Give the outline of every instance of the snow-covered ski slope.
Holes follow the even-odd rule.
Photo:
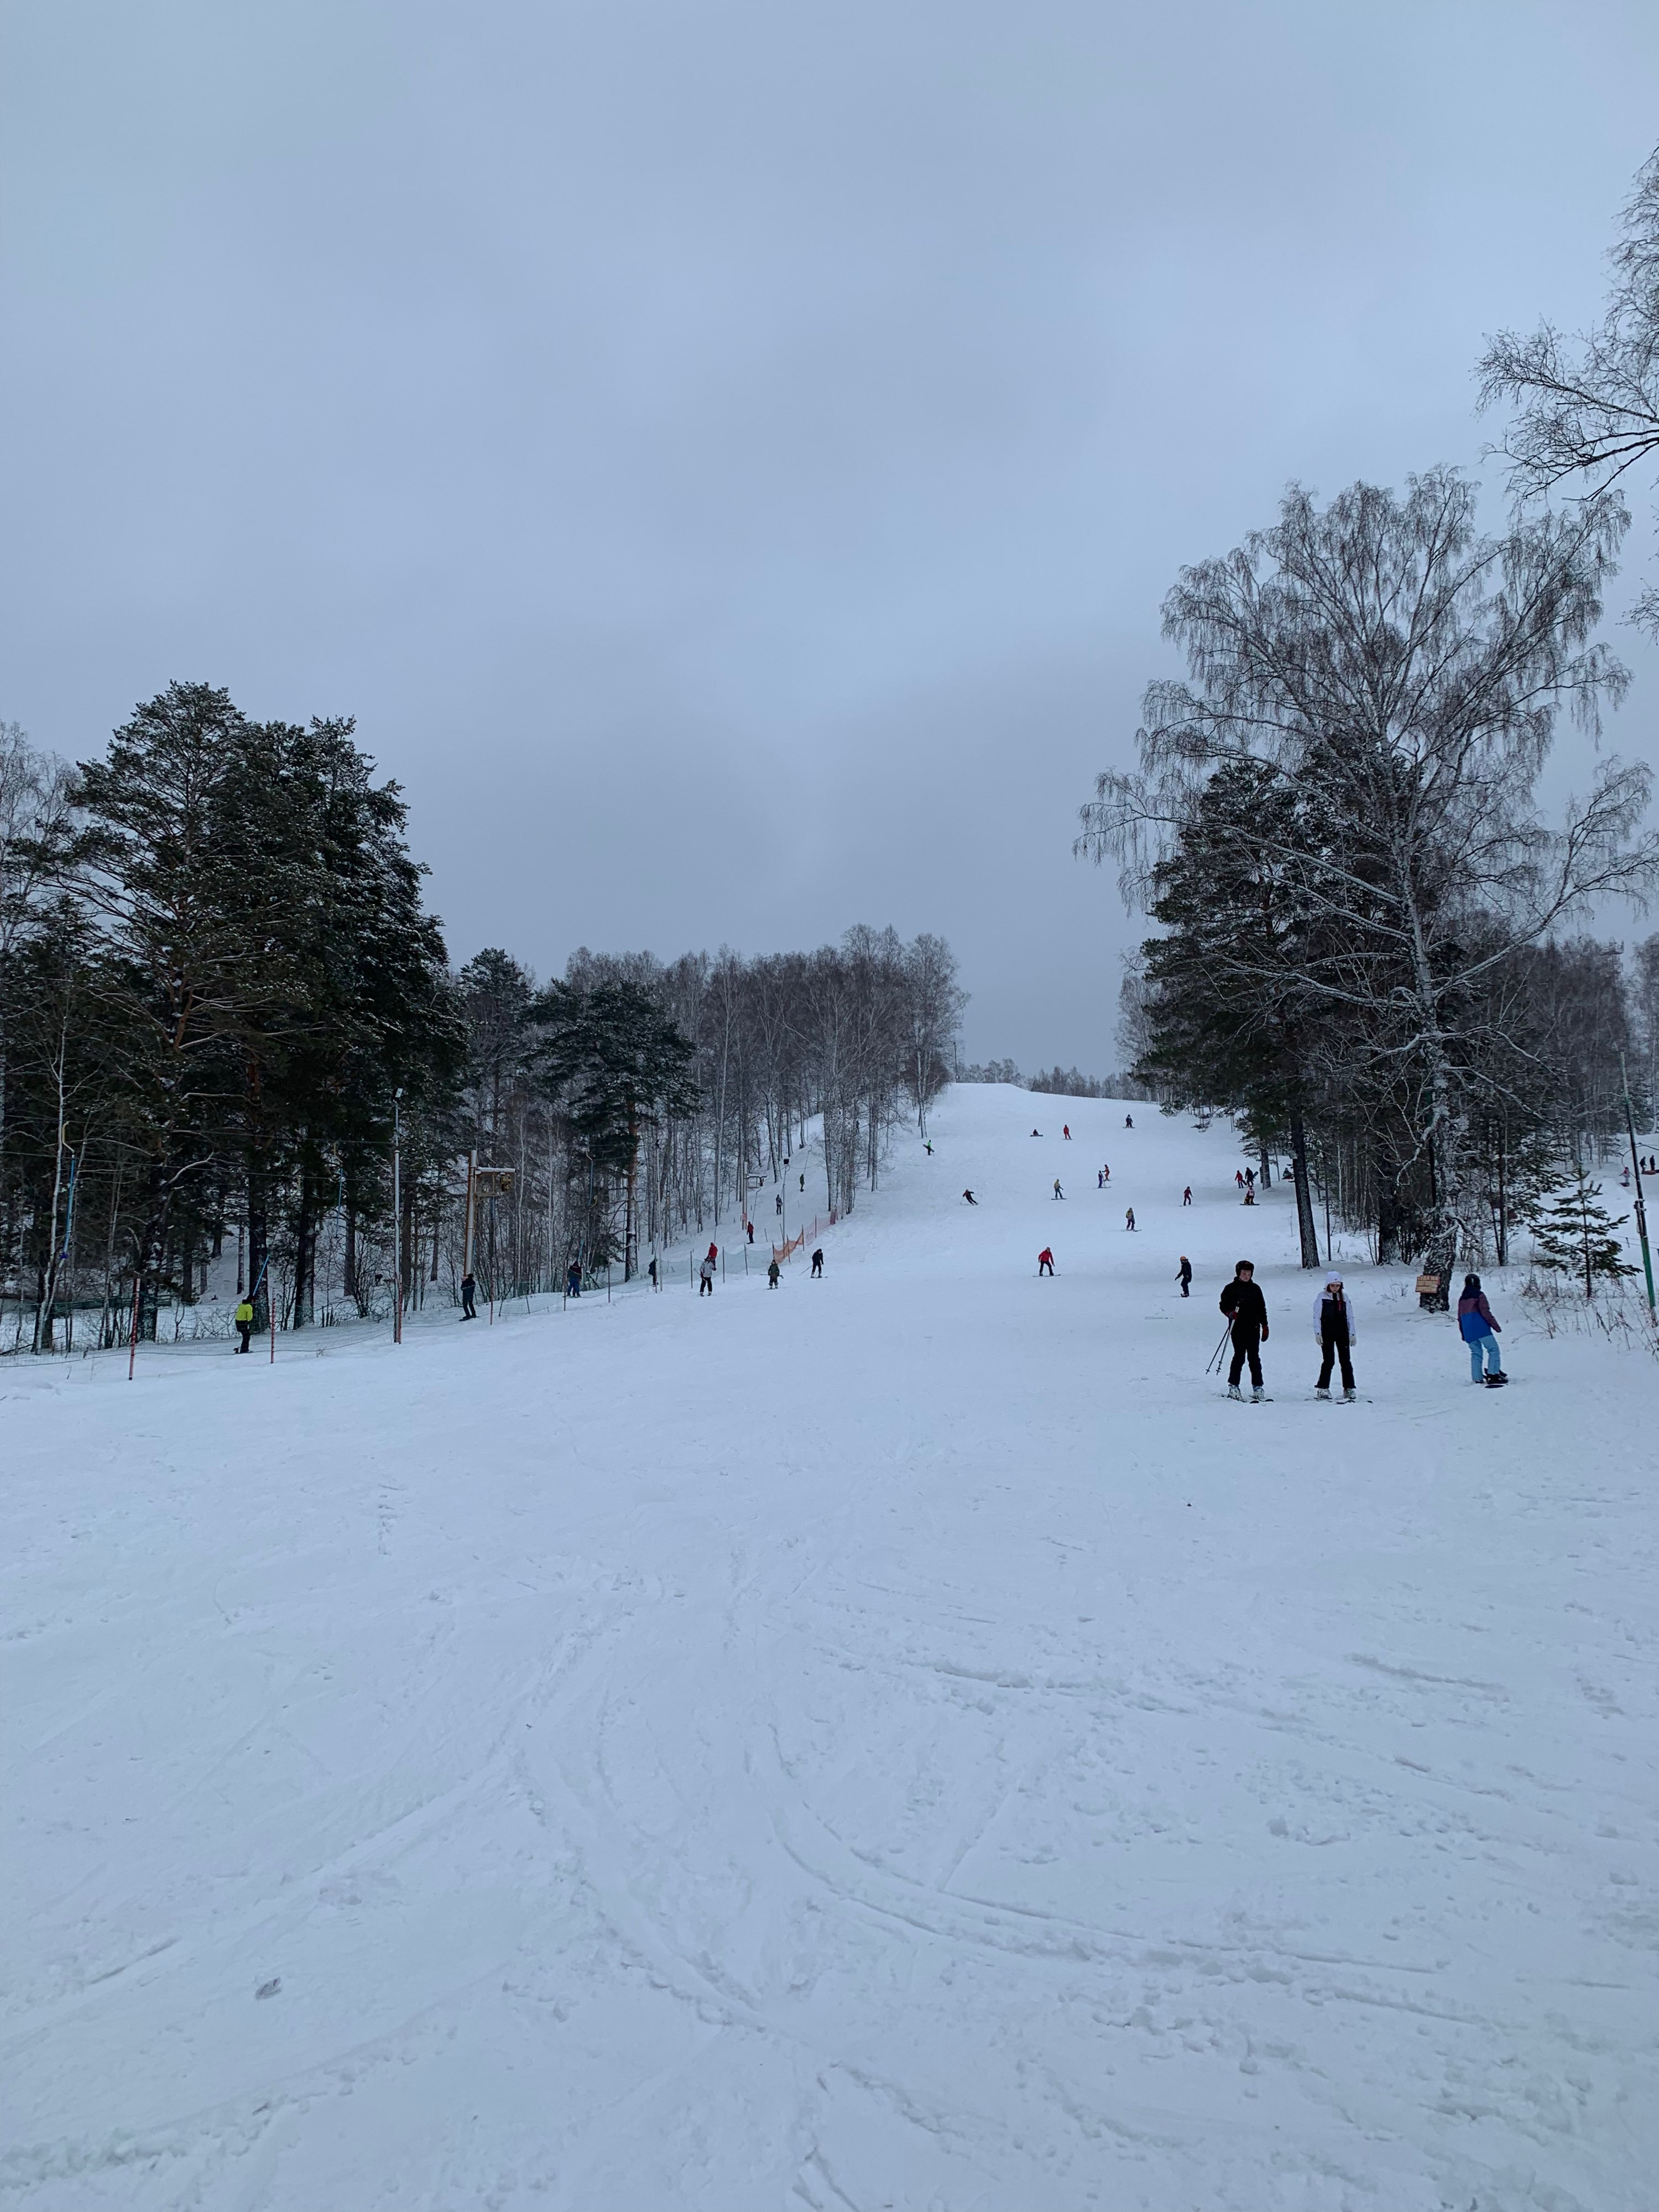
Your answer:
[[[0,2205],[40,2212],[313,2212],[908,2207],[921,2212],[1642,2212],[1659,2203],[1655,1368],[1592,1339],[1542,1340],[1498,1295],[1514,1389],[1474,1390],[1451,1323],[1419,1315],[1399,1277],[1354,1267],[1362,1406],[1313,1403],[1312,1279],[1295,1269],[1289,1194],[1240,1209],[1231,1135],[1112,1105],[962,1088],[827,1244],[825,1279],[738,1283],[380,1341],[283,1339],[277,1364],[199,1352],[74,1364],[15,1361],[0,1375],[5,1498]],[[1260,1261],[1273,1321],[1267,1407],[1232,1406],[1205,1376],[1221,1281],[1241,1255]]]

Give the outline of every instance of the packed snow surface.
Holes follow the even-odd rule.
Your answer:
[[[14,1360],[0,1374],[5,1503],[0,2204],[40,2212],[369,2212],[369,2208],[1066,2212],[1644,2212],[1659,2200],[1654,1479],[1659,1370],[1592,1335],[1547,1340],[1494,1284],[1512,1388],[1475,1390],[1452,1322],[1419,1312],[1405,1277],[1352,1264],[1361,1404],[1314,1402],[1313,1279],[1297,1270],[1289,1192],[1240,1208],[1236,1139],[1139,1109],[979,1087],[956,1090],[825,1244],[822,1281],[797,1258],[774,1293],[759,1276],[464,1326],[433,1309],[398,1352],[380,1330],[283,1338],[276,1363],[201,1346],[71,1362]],[[1269,1306],[1268,1405],[1232,1405],[1206,1371],[1222,1283],[1241,1255],[1258,1260]]]

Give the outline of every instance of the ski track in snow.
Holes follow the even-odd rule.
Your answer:
[[[362,2212],[382,2207],[963,2212],[1647,2212],[1659,2168],[1656,1724],[1659,1650],[1649,1449],[1659,1373],[1593,1340],[1533,1339],[1511,1295],[1495,1297],[1521,1390],[1475,1391],[1451,1323],[1418,1314],[1403,1275],[1352,1266],[1363,1406],[1313,1406],[1312,1279],[1297,1270],[1289,1192],[1239,1208],[1232,1136],[1117,1105],[959,1088],[827,1244],[825,1280],[744,1281],[465,1328],[423,1321],[399,1354],[368,1333],[284,1340],[276,1365],[181,1349],[73,1364],[11,1362],[0,1375],[9,1544],[0,1638],[5,1950],[0,2011],[0,2207],[34,2212]],[[1221,1283],[1241,1252],[1257,1257],[1273,1318],[1267,1407],[1232,1407],[1203,1376]]]

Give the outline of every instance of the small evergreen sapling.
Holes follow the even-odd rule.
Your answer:
[[[1583,1278],[1587,1298],[1593,1297],[1597,1275],[1614,1279],[1632,1275],[1637,1270],[1624,1262],[1616,1231],[1628,1217],[1613,1219],[1600,1203],[1601,1186],[1589,1179],[1582,1167],[1574,1166],[1571,1185],[1536,1212],[1533,1224],[1534,1263],[1548,1271]]]

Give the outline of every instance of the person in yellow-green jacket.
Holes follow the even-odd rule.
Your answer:
[[[247,1353],[250,1348],[250,1340],[254,1321],[254,1309],[250,1300],[244,1298],[238,1303],[234,1311],[234,1323],[241,1340],[237,1348],[238,1353]]]

